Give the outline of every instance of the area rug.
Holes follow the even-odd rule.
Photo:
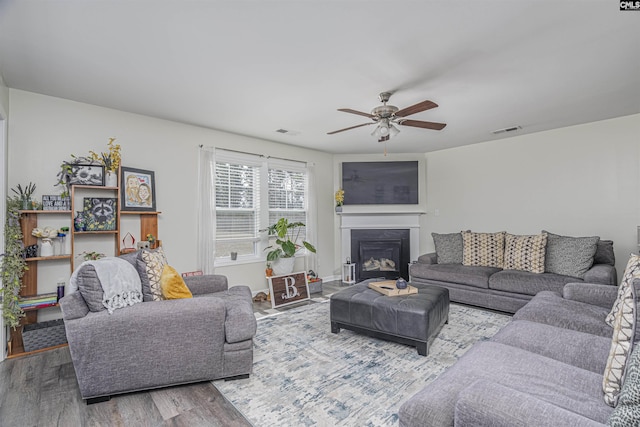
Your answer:
[[[259,321],[255,339],[253,372],[249,379],[213,383],[236,408],[255,426],[376,426],[397,425],[399,406],[450,366],[476,342],[490,338],[509,321],[510,316],[454,304],[450,308],[449,324],[445,325],[431,346],[427,357],[419,356],[415,348],[357,334],[343,329],[337,334],[330,333],[329,302],[308,304]]]

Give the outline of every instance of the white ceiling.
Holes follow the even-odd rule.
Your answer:
[[[368,112],[379,104],[378,92],[394,91],[390,103],[402,108],[429,98],[440,107],[413,115],[412,119],[448,123],[441,132],[403,126],[399,135],[388,143],[389,153],[425,152],[486,141],[516,134],[492,135],[493,130],[520,125],[519,135],[640,112],[640,12],[620,11],[618,0],[569,0],[383,1],[329,0],[143,1],[105,0],[47,1],[0,0],[0,73],[9,87],[334,153],[381,153],[382,147],[371,135],[372,125],[329,136],[327,132],[367,122],[365,117],[336,111],[340,107]],[[281,128],[294,131],[295,135],[276,133]]]

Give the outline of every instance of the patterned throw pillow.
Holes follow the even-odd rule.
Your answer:
[[[545,261],[545,271],[551,273],[568,276],[575,277],[582,279],[586,273],[593,265],[599,237],[574,237],[557,235],[543,230],[542,233],[547,233],[547,247]]]
[[[613,305],[611,312],[607,316],[605,320],[608,325],[613,327],[615,315],[619,310],[620,304],[626,289],[632,284],[633,280],[640,277],[640,256],[633,254],[631,254],[623,275],[616,300]]]
[[[436,233],[431,233],[433,238],[437,257],[437,264],[461,264],[463,261],[463,239],[461,233],[440,234]]]
[[[536,273],[544,273],[545,269],[545,256],[547,240],[547,234],[543,233],[539,235],[514,235],[506,233],[505,240],[504,269],[518,270]]]
[[[502,268],[504,257],[504,244],[505,232],[491,233],[476,233],[468,231],[462,231],[463,243],[463,265],[472,266],[482,266]]]
[[[154,301],[163,300],[161,288],[161,278],[164,267],[167,263],[166,257],[162,248],[161,247],[153,251],[144,250],[142,253],[142,258],[146,265],[146,272],[149,280],[150,290]]]
[[[625,380],[620,393],[617,405],[611,414],[608,420],[608,426],[615,427],[623,427],[636,426],[640,424],[640,346],[636,346],[633,351],[628,364]]]
[[[604,402],[613,407],[616,406],[621,388],[624,382],[627,361],[633,349],[633,340],[636,324],[636,312],[637,308],[636,299],[636,293],[633,286],[628,286],[625,291],[619,310],[616,314],[614,322],[614,331],[610,351],[605,370],[603,380]]]

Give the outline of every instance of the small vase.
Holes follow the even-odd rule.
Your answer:
[[[117,175],[116,173],[111,171],[107,171],[105,177],[105,186],[110,187],[117,187],[118,184]]]
[[[50,257],[54,255],[54,251],[53,246],[51,240],[47,239],[43,239],[40,250],[40,256],[43,257]]]
[[[28,210],[32,209],[32,202],[30,198],[23,198],[22,201],[22,209],[24,210]]]
[[[335,212],[342,212],[342,205],[338,206],[335,207]]]
[[[61,244],[61,255],[66,255],[71,253],[70,246],[70,239],[68,239],[66,234],[61,235],[63,236],[59,235],[59,237]]]
[[[74,227],[75,231],[79,232],[80,231],[86,231],[86,226],[85,222],[84,213],[81,211],[77,211],[77,215],[74,219]]]
[[[402,290],[402,289],[406,289],[408,285],[404,278],[400,277],[396,282],[396,288]]]

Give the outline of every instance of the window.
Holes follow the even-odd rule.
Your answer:
[[[308,190],[306,165],[299,162],[269,159],[260,156],[233,152],[225,150],[216,150],[215,161],[215,258],[219,260],[229,259],[231,252],[237,252],[239,259],[263,259],[266,255],[265,249],[269,244],[266,233],[260,231],[277,222],[283,216],[291,222],[301,222],[307,225]],[[299,242],[306,239],[306,227],[303,227],[298,238]]]
[[[268,176],[269,225],[276,223],[280,218],[285,217],[291,222],[301,222],[306,224],[307,220],[306,203],[307,188],[306,171],[302,169],[280,165],[269,165]],[[303,227],[299,236],[299,241],[305,240],[306,231]]]
[[[241,163],[237,161],[226,161],[220,158],[215,165],[215,195],[216,217],[216,257],[229,257],[231,252],[236,252],[240,255],[256,255],[258,251],[260,220],[260,166],[247,163]]]

